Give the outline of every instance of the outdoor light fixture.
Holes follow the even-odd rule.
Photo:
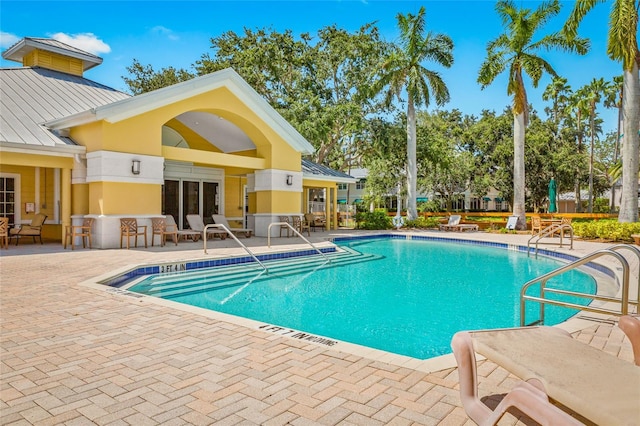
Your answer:
[[[291,175],[287,175],[286,178],[286,183],[289,187],[290,186],[293,184],[293,176]]]
[[[134,160],[136,159],[132,160],[132,166],[131,168],[132,174],[137,175],[141,174],[140,173],[140,169],[141,161],[139,160]]]

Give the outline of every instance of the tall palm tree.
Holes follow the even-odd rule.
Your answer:
[[[638,172],[640,168],[640,137],[639,133],[640,121],[640,78],[638,73],[640,60],[637,37],[640,0],[613,0],[610,14],[607,50],[608,57],[623,64],[623,97],[622,108],[623,112],[622,153],[622,197],[618,222],[633,222],[638,221]],[[578,28],[583,18],[596,4],[605,2],[605,0],[577,0],[573,10],[565,25],[564,30],[570,38],[576,36]]]
[[[609,176],[612,181],[612,185],[610,193],[610,212],[615,213],[616,185],[621,176],[622,164],[618,165],[619,161],[620,145],[621,132],[622,112],[623,86],[623,75],[619,76],[614,76],[605,95],[604,106],[607,108],[616,108],[618,113],[617,126],[617,136],[615,141],[613,162],[615,163],[608,171]]]
[[[568,118],[567,123],[568,127],[572,129],[576,139],[576,146],[578,154],[581,154],[583,150],[583,142],[585,134],[585,118],[588,114],[588,101],[579,91],[575,92],[569,97],[565,112]],[[580,185],[581,177],[580,166],[578,163],[575,176],[575,212],[582,212],[581,191]]]
[[[561,112],[566,105],[571,94],[571,86],[567,84],[568,82],[566,78],[562,77],[554,77],[549,85],[545,89],[542,95],[543,100],[548,101],[552,101],[552,108],[550,109],[554,126],[554,131],[557,135],[560,119]]]
[[[555,49],[582,54],[587,53],[588,41],[578,38],[568,39],[558,33],[545,36],[534,42],[533,37],[548,21],[560,12],[560,4],[558,0],[541,3],[535,11],[528,9],[520,9],[510,0],[497,1],[495,8],[502,21],[506,31],[487,44],[487,56],[479,71],[478,81],[483,89],[494,81],[497,76],[508,69],[508,78],[507,93],[513,96],[514,134],[514,188],[513,215],[518,216],[517,229],[526,229],[525,206],[525,168],[524,163],[525,129],[528,123],[528,106],[526,90],[523,78],[523,72],[531,78],[533,86],[537,86],[544,72],[557,76],[557,74],[548,62],[538,55],[538,51]]]
[[[597,79],[594,78],[589,84],[583,87],[577,92],[578,96],[583,97],[588,104],[589,114],[590,142],[589,178],[588,209],[588,213],[593,213],[593,184],[594,162],[594,151],[596,128],[595,122],[596,114],[596,108],[606,94],[609,89],[609,85],[603,78]]]
[[[416,194],[417,190],[416,137],[416,118],[415,107],[423,105],[428,106],[433,95],[438,105],[442,105],[449,101],[449,91],[439,73],[428,69],[422,65],[425,61],[429,60],[448,68],[453,64],[453,42],[449,36],[443,34],[425,33],[425,9],[423,5],[417,14],[397,15],[398,25],[400,32],[399,46],[394,43],[391,47],[391,52],[383,61],[380,68],[380,77],[373,86],[374,93],[385,92],[385,100],[389,105],[396,97],[400,102],[402,93],[406,92],[407,102],[407,216],[410,221],[417,218]]]

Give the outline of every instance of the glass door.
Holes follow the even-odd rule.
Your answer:
[[[203,223],[208,224],[213,223],[212,216],[214,214],[218,214],[219,208],[218,209],[219,204],[218,183],[208,182],[203,182]]]
[[[211,215],[216,214],[220,211],[220,199],[219,190],[220,186],[218,182],[186,180],[178,179],[180,180],[165,180],[162,190],[162,210],[165,215],[172,215],[182,230],[189,225],[185,217],[189,214],[196,214],[202,216],[204,224],[209,224],[213,222]]]
[[[15,224],[15,179],[7,177],[0,177],[0,217],[7,217],[9,220],[9,227],[13,227]]]
[[[183,226],[180,222],[179,201],[179,196],[180,188],[179,181],[175,180],[165,180],[162,190],[162,211],[163,215],[172,215],[174,219],[179,226]]]
[[[187,222],[186,217],[189,214],[200,214],[200,182],[194,181],[188,181],[184,180],[182,186],[182,204],[183,226],[186,226]]]

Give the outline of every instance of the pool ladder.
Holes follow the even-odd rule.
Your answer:
[[[577,260],[532,280],[524,284],[520,293],[520,326],[539,324],[544,324],[544,306],[548,304],[597,313],[620,316],[628,314],[629,305],[636,305],[636,310],[640,303],[640,249],[634,246],[626,244],[619,244],[588,254]],[[622,279],[621,298],[558,289],[546,288],[547,281],[551,278],[584,265],[593,260],[605,256],[611,256],[619,261],[622,267]],[[547,293],[567,295],[587,299],[619,304],[618,310],[559,301],[545,298]],[[638,259],[638,270],[637,301],[629,301],[630,270],[629,261],[617,251],[626,249],[632,252]],[[525,304],[527,300],[540,303],[540,317],[538,321],[526,325],[526,317]],[[538,297],[525,294],[534,283],[540,283],[540,293]]]
[[[573,229],[571,225],[567,223],[561,223],[552,225],[545,228],[538,233],[534,235],[528,240],[527,247],[527,255],[530,256],[530,246],[533,240],[535,240],[535,256],[537,257],[539,244],[558,244],[555,242],[540,242],[543,238],[552,236],[556,233],[559,233],[560,237],[560,242],[559,247],[562,248],[563,246],[563,241],[565,230],[569,231],[570,241],[570,249],[573,249],[573,242],[574,236]]]

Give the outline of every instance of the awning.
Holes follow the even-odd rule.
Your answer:
[[[491,202],[491,198],[489,197],[483,197],[483,201],[489,202],[490,200]]]
[[[496,202],[503,202],[503,198],[497,197],[495,199]]]
[[[364,200],[360,199],[356,199],[355,198],[354,203],[360,203]]]
[[[428,198],[426,197],[419,197],[415,200],[418,202],[427,202],[428,200]]]
[[[347,204],[347,200],[345,199],[338,199],[337,202],[337,204]]]

